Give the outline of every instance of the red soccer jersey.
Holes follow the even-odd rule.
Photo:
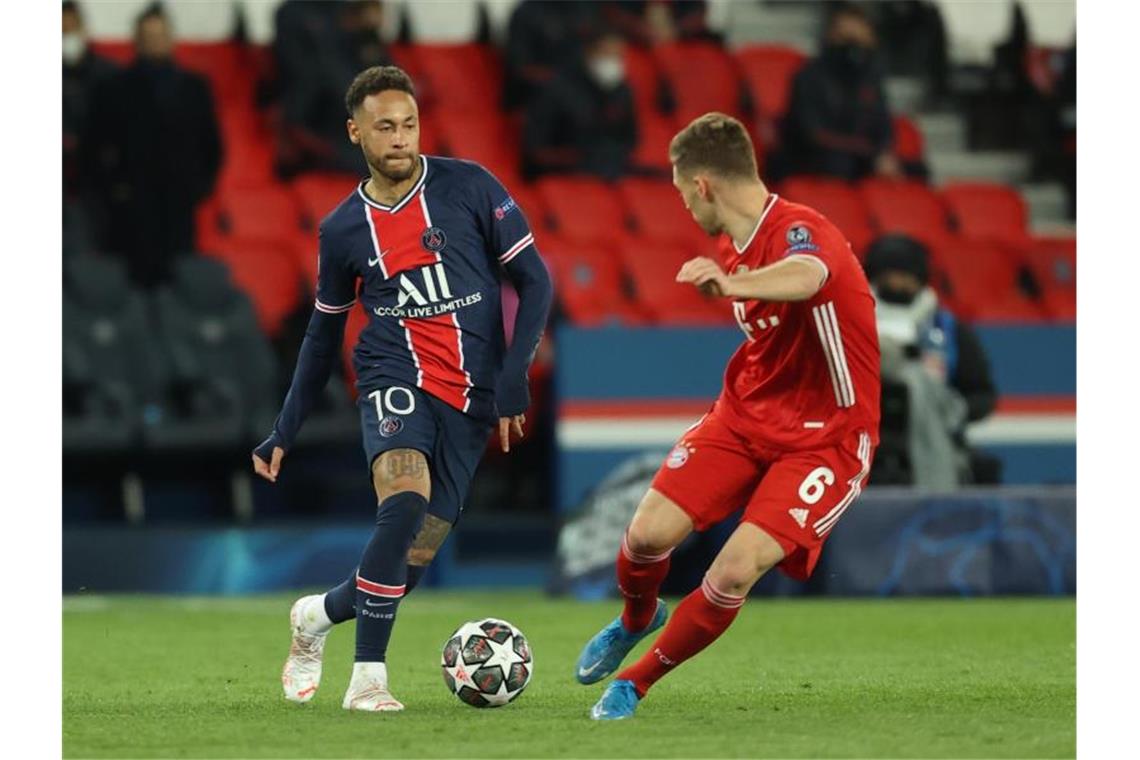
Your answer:
[[[732,427],[758,446],[781,451],[796,451],[832,446],[854,429],[865,429],[877,445],[880,410],[880,360],[873,297],[860,264],[841,232],[819,212],[772,195],[749,241],[739,250],[726,234],[720,241],[721,262],[728,274],[762,268],[792,256],[812,257],[828,269],[825,284],[812,298],[799,302],[733,301],[734,314],[747,339],[728,362],[720,406],[731,415]]]

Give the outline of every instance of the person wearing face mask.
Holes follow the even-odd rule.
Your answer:
[[[631,154],[638,139],[632,91],[624,76],[624,41],[615,31],[603,30],[595,34],[579,60],[559,73],[542,91],[527,110],[524,131],[524,170],[530,177],[553,173],[588,173],[610,180],[629,172]]]
[[[84,20],[78,3],[71,0],[62,4],[62,58],[63,68],[62,91],[64,193],[73,199],[82,189],[83,169],[80,161],[84,155],[82,136],[86,128],[93,92],[117,72],[117,67],[110,61],[96,54],[88,47]]]
[[[840,5],[829,18],[821,54],[802,68],[793,80],[787,113],[783,123],[782,137],[784,172],[791,174],[815,174],[855,180],[871,175],[895,177],[902,173],[901,164],[892,151],[893,133],[891,116],[885,98],[882,72],[879,66],[875,31],[865,13],[855,5]]]
[[[881,483],[888,479],[934,490],[951,490],[965,483],[996,483],[1001,479],[998,460],[968,448],[964,434],[966,424],[983,419],[993,412],[997,395],[987,357],[976,332],[944,307],[929,284],[928,254],[924,245],[904,235],[891,235],[877,239],[869,249],[863,265],[875,297],[883,380],[884,442],[877,460]],[[891,454],[890,436],[892,399],[905,399],[905,413],[900,414],[899,449]]]
[[[174,257],[195,250],[195,207],[212,192],[222,163],[223,149],[212,95],[205,79],[176,65],[173,57],[174,43],[170,23],[159,5],[144,9],[135,22],[135,61],[107,82],[95,94],[84,150],[90,153],[94,183],[105,206],[103,212],[108,223],[105,246],[108,250],[125,256],[133,281],[149,289],[165,281]]]

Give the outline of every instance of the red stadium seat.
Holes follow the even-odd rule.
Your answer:
[[[861,196],[848,184],[838,180],[809,176],[797,176],[785,180],[781,186],[782,195],[788,200],[815,208],[835,224],[844,233],[856,254],[861,259],[874,236],[868,212]]]
[[[613,241],[623,234],[626,226],[622,205],[616,191],[610,186],[596,179],[576,176],[553,176],[540,179],[535,186],[554,228],[561,237],[574,242],[602,242]]]
[[[1071,320],[1076,318],[1076,239],[1069,237],[1047,237],[1034,239],[1024,251],[1025,259],[1041,290],[1043,299],[1050,314],[1057,319]]]
[[[726,300],[705,297],[691,285],[677,283],[674,278],[684,262],[693,257],[693,252],[683,247],[663,244],[648,244],[639,239],[627,238],[619,243],[618,249],[627,270],[633,278],[638,303],[658,324],[733,324],[732,309]]]
[[[574,244],[554,236],[547,236],[542,242],[540,250],[552,272],[557,297],[568,318],[577,325],[594,326],[608,323],[639,324],[646,322],[646,317],[627,296],[621,262],[611,249],[594,246]]]
[[[947,238],[950,233],[945,209],[937,195],[924,185],[917,182],[880,179],[869,179],[860,184],[859,191],[879,232],[907,234],[930,245],[938,244]]]
[[[662,74],[672,89],[676,104],[676,119],[681,126],[709,111],[721,111],[738,117],[742,115],[740,82],[734,62],[720,45],[704,42],[673,42],[654,47],[654,55]]]
[[[626,79],[634,95],[635,109],[640,119],[649,114],[657,114],[659,110],[659,95],[661,83],[660,74],[650,51],[631,45],[626,45],[624,59]]]
[[[343,200],[354,192],[361,178],[351,174],[325,173],[307,173],[299,176],[292,180],[290,187],[300,209],[305,228],[313,232],[317,231],[320,221],[337,207]]]
[[[670,142],[677,131],[676,124],[672,117],[653,112],[640,112],[638,119],[638,141],[631,160],[634,166],[663,174],[671,174],[672,167],[668,153]]]
[[[285,187],[278,185],[265,185],[237,190],[227,189],[219,194],[216,219],[219,233],[224,237],[266,240],[288,238],[300,229],[300,212],[294,197]]]
[[[686,208],[677,190],[669,181],[639,178],[628,178],[618,184],[618,192],[630,217],[634,223],[638,236],[648,240],[683,246],[695,250],[700,249],[706,236],[695,223],[690,212]]]
[[[223,260],[229,266],[232,282],[250,297],[261,328],[272,337],[276,337],[287,317],[301,305],[303,290],[302,275],[296,262],[286,249],[271,241],[228,238],[221,243],[221,247],[211,250],[206,254]]]
[[[1018,263],[1012,250],[998,243],[952,236],[931,248],[932,269],[936,286],[959,315],[968,319],[995,321],[1041,321],[1047,315],[1042,305],[1028,297],[1020,288]]]
[[[779,45],[749,45],[736,50],[734,56],[758,117],[772,119],[780,119],[786,112],[793,78],[807,58],[803,53],[795,48]]]
[[[1026,207],[1019,193],[1014,189],[1005,185],[988,183],[963,183],[948,184],[942,190],[942,196],[956,224],[958,234],[971,238],[995,240],[1016,244],[1023,244],[1028,240]]]
[[[497,109],[501,94],[502,73],[497,51],[491,46],[468,43],[458,44],[419,44],[403,50],[402,59],[415,58],[408,65],[419,76],[413,75],[419,93],[427,105],[459,122],[467,119],[454,116],[460,114],[466,117],[474,113],[483,113]]]
[[[207,79],[221,110],[232,104],[252,105],[256,62],[250,49],[241,44],[232,42],[182,42],[175,46],[174,55],[176,61],[187,69],[197,72]]]
[[[909,117],[899,115],[893,118],[894,146],[894,151],[901,161],[909,163],[921,163],[924,159],[924,138],[919,128]]]
[[[440,119],[437,124],[440,140],[449,155],[482,164],[510,188],[519,182],[520,144],[510,121],[497,113],[481,114],[468,114],[461,118]]]

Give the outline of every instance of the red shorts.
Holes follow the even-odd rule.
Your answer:
[[[837,445],[827,448],[793,452],[760,451],[730,429],[716,409],[683,435],[655,476],[652,487],[679,505],[692,519],[697,530],[702,532],[744,506],[743,521],[755,524],[779,542],[786,555],[778,567],[793,579],[806,580],[814,569],[827,535],[860,493],[870,469],[874,447],[867,431],[854,430]]]

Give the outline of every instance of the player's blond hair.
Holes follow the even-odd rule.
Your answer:
[[[680,173],[689,176],[700,170],[710,171],[729,179],[755,179],[759,176],[753,144],[746,128],[740,121],[724,113],[710,112],[695,119],[674,136],[669,147],[669,158]]]

